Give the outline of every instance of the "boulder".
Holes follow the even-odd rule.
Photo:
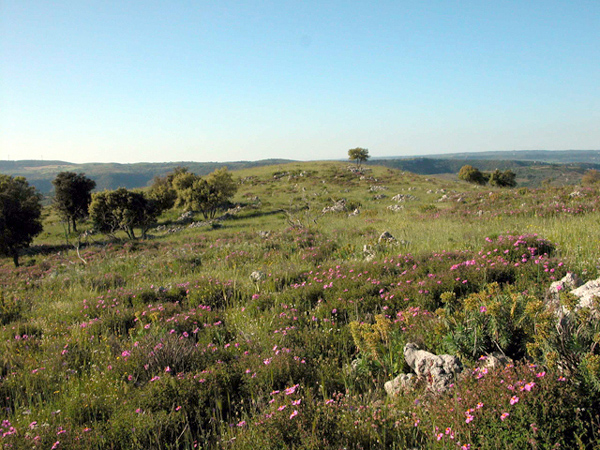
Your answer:
[[[413,389],[415,382],[415,378],[414,374],[400,374],[399,376],[392,380],[385,383],[384,386],[385,390],[390,397],[394,397],[401,393],[408,392]]]
[[[386,242],[388,243],[392,243],[396,241],[396,238],[388,231],[384,231],[380,236],[378,240],[378,243]]]
[[[417,345],[413,343],[407,343],[404,348],[404,354],[405,360],[418,377],[422,377],[426,380],[428,389],[434,392],[442,392],[448,389],[454,380],[456,374],[460,373],[462,369],[459,359],[455,356],[449,355],[438,355],[419,349]]]
[[[600,311],[598,309],[598,305],[595,301],[595,299],[600,299],[600,278],[590,281],[578,287],[569,292],[579,298],[579,301],[576,309],[585,308],[590,308],[596,316]]]

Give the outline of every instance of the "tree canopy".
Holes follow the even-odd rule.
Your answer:
[[[215,217],[217,211],[225,206],[237,191],[238,187],[231,174],[226,168],[221,168],[216,170],[210,174],[205,179],[195,174],[188,172],[180,172],[173,180],[173,185],[177,193],[177,206],[183,207],[192,211],[200,211],[203,215],[205,219],[211,219]]]
[[[510,170],[505,170],[507,171],[502,172],[498,169],[490,174],[489,183],[491,186],[504,187],[514,187],[517,185],[516,180],[516,174]]]
[[[139,227],[142,232],[142,237],[145,237],[147,231],[155,222],[160,211],[155,202],[146,198],[142,193],[128,190],[123,187],[113,191],[104,191],[93,195],[90,207],[90,216],[96,229],[101,232],[107,234],[112,235],[120,230],[124,231],[130,239],[135,239],[135,235],[134,228]]]
[[[69,232],[72,224],[73,231],[77,231],[76,225],[77,221],[88,217],[88,209],[91,202],[91,191],[96,187],[96,183],[82,173],[77,174],[73,172],[60,172],[52,182],[55,188],[54,205],[61,218],[67,222]]]
[[[6,175],[0,175],[0,253],[7,256],[12,256],[14,264],[18,267],[19,250],[30,245],[34,237],[42,231],[41,216],[42,207],[40,202],[42,196],[22,177],[13,177]]]
[[[352,149],[348,150],[348,154],[350,161],[356,161],[358,167],[359,166],[360,167],[362,163],[367,161],[368,160],[370,156],[368,150],[369,149],[357,147]]]
[[[489,175],[482,173],[479,169],[474,167],[470,165],[462,166],[458,174],[459,179],[467,182],[481,185],[485,185],[488,181]]]

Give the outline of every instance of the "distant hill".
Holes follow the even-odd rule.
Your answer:
[[[439,154],[426,155],[422,158],[433,159],[480,160],[498,160],[527,161],[531,161],[562,164],[567,163],[583,163],[600,164],[600,150],[514,150],[510,151],[498,151],[463,153]],[[416,157],[407,155],[406,157],[386,157],[377,159],[412,159]]]
[[[424,158],[392,159],[377,159],[367,162],[371,165],[379,165],[424,175],[450,175],[455,178],[461,167],[468,164],[478,168],[483,171],[506,170],[511,169],[516,175],[516,179],[519,186],[538,187],[544,182],[548,182],[554,185],[561,185],[578,184],[586,171],[590,169],[600,170],[600,164],[594,163],[552,163],[536,161],[518,160],[496,160],[490,159]]]
[[[155,176],[162,176],[172,171],[175,167],[182,166],[188,167],[190,171],[200,175],[206,175],[218,168],[227,167],[232,170],[288,163],[293,161],[286,159],[268,159],[257,161],[242,161],[221,163],[215,162],[182,162],[121,164],[115,163],[93,163],[77,164],[61,161],[22,160],[18,161],[0,161],[0,173],[16,176],[23,176],[43,194],[50,194],[53,190],[52,181],[59,172],[65,171],[82,172],[95,181],[97,185],[96,190],[113,189],[124,187],[129,189],[148,186]]]
[[[483,171],[504,170],[510,169],[516,173],[518,185],[523,186],[537,187],[544,181],[559,185],[570,184],[577,184],[586,170],[593,169],[600,170],[600,150],[574,150],[566,151],[525,150],[521,151],[507,151],[443,154],[420,157],[409,156],[381,158],[372,158],[368,164],[388,167],[424,175],[435,175],[454,178],[463,165],[468,164],[478,168]],[[23,176],[43,194],[51,194],[53,190],[52,181],[59,172],[64,171],[82,172],[97,182],[97,190],[112,189],[123,187],[131,189],[148,186],[155,176],[162,176],[179,166],[186,166],[191,171],[200,175],[206,175],[218,168],[226,166],[231,170],[282,164],[295,161],[287,159],[267,159],[258,161],[242,161],[221,163],[215,162],[180,162],[124,164],[112,163],[94,163],[78,164],[62,161],[21,160],[17,161],[0,161],[0,173]]]

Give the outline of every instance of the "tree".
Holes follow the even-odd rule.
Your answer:
[[[215,217],[217,211],[225,206],[237,191],[238,187],[231,174],[225,167],[216,170],[210,174],[204,179],[195,174],[187,172],[182,172],[173,179],[173,185],[177,193],[177,205],[193,211],[200,211],[203,215],[205,219],[211,219]]]
[[[154,201],[148,199],[141,193],[128,190],[123,187],[113,191],[104,191],[93,195],[89,213],[96,229],[105,234],[112,235],[120,230],[124,231],[130,239],[135,239],[134,227],[140,227],[144,238],[148,230],[155,222],[160,210]]]
[[[69,233],[72,225],[73,231],[77,232],[76,224],[78,220],[85,219],[88,215],[88,211],[91,200],[91,191],[96,187],[96,183],[82,173],[77,174],[73,172],[60,172],[52,182],[55,189],[54,206],[61,218],[67,222],[68,229]]]
[[[488,181],[489,175],[482,173],[479,169],[474,167],[470,165],[462,166],[458,174],[459,179],[467,182],[481,185],[485,185]]]
[[[161,212],[171,209],[174,205],[177,198],[177,193],[173,187],[171,180],[170,182],[168,176],[163,177],[155,176],[153,182],[148,192],[148,199],[153,200]]]
[[[590,186],[597,185],[600,181],[600,171],[599,171],[595,169],[588,169],[584,174],[581,180],[581,184],[584,186]]]
[[[516,180],[516,174],[510,170],[505,170],[507,171],[502,172],[498,169],[490,174],[489,183],[491,186],[504,187],[514,187],[517,185]]]
[[[358,147],[348,150],[348,154],[350,161],[356,161],[358,167],[360,167],[362,163],[368,160],[370,156],[369,155],[368,149]]]
[[[0,175],[0,253],[7,256],[12,256],[15,267],[19,267],[19,250],[30,245],[34,237],[42,231],[41,216],[42,207],[40,202],[42,196],[22,177],[13,177],[6,175]]]

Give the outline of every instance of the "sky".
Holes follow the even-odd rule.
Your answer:
[[[0,160],[36,159],[87,162],[233,161],[284,158],[303,160],[345,159],[349,148],[366,147],[372,157],[401,156],[474,151],[600,149],[600,1],[411,0],[379,1],[278,0],[250,1],[58,0],[54,1],[0,0]]]

